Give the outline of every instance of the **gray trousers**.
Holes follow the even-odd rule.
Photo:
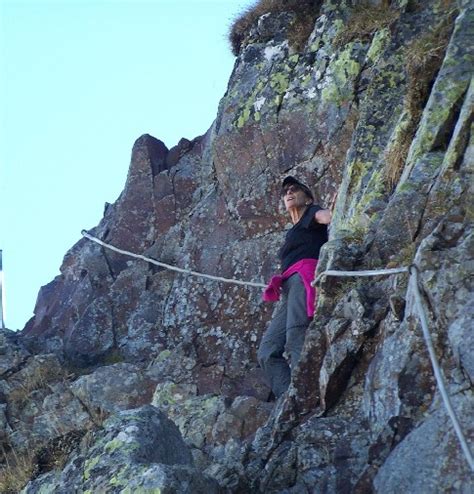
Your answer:
[[[298,363],[304,342],[306,330],[312,320],[307,316],[306,299],[306,290],[299,274],[296,273],[282,283],[282,297],[270,323],[262,338],[258,352],[258,360],[274,393],[277,398],[286,391],[289,385],[291,377],[290,366],[284,356],[284,352],[288,355],[292,368]]]

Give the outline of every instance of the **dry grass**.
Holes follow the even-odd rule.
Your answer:
[[[111,413],[111,412],[99,406],[94,406],[96,407],[91,407],[91,409],[89,409],[89,413],[92,420],[95,426],[99,428],[103,427],[104,422],[110,417]]]
[[[413,139],[416,127],[417,118],[411,118],[404,127],[400,127],[397,133],[394,137],[384,156],[385,163],[384,170],[384,180],[390,192],[394,189],[400,178],[407,158],[410,146]]]
[[[47,445],[40,449],[37,455],[37,459],[39,474],[49,471],[53,469],[62,470],[66,464],[70,455],[78,446],[86,431],[72,431],[64,435],[53,439]]]
[[[33,454],[29,453],[20,455],[13,451],[8,454],[7,455],[3,449],[3,454],[5,461],[5,465],[0,470],[0,492],[6,494],[15,494],[21,491],[26,484],[37,474],[38,468],[36,458]]]
[[[59,381],[65,378],[65,373],[59,372],[58,374],[58,369],[53,366],[47,366],[45,367],[41,367],[33,374],[28,376],[20,382],[18,384],[8,397],[8,401],[13,405],[20,406],[26,402],[33,391],[46,388],[50,383]]]
[[[428,90],[433,80],[441,65],[450,37],[453,26],[453,20],[454,10],[446,14],[440,21],[440,22],[422,36],[411,42],[406,48],[406,71],[407,75],[408,89],[405,100],[405,104],[407,109],[414,112],[419,111],[420,103],[424,103],[428,95]]]
[[[0,471],[0,492],[7,494],[20,492],[28,482],[32,480],[41,474],[53,469],[62,470],[66,464],[71,453],[76,449],[85,433],[85,431],[71,431],[65,435],[55,438],[43,447],[38,450],[19,453],[12,449],[6,453],[2,446],[3,460],[4,464]]]
[[[229,41],[234,55],[238,57],[245,39],[251,28],[256,22],[259,17],[268,13],[274,13],[287,12],[295,14],[295,19],[289,29],[289,39],[290,45],[296,49],[300,49],[306,41],[311,33],[321,5],[321,0],[258,0],[254,5],[243,12],[236,18],[231,27],[229,33]]]
[[[353,8],[346,26],[337,35],[334,40],[334,46],[340,47],[354,40],[369,41],[375,33],[380,30],[388,27],[399,18],[400,11],[391,9],[387,0],[377,7],[368,3],[359,5]]]
[[[441,66],[453,27],[453,20],[456,10],[447,10],[439,22],[425,33],[408,44],[405,49],[406,63],[407,88],[404,100],[404,110],[408,118],[403,127],[399,127],[390,146],[385,154],[385,165],[384,174],[387,185],[392,191],[398,182],[402,173],[409,151],[410,146],[413,139],[425,105],[430,93],[433,82]]]

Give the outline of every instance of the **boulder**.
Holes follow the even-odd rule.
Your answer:
[[[83,456],[75,456],[60,474],[49,473],[28,484],[22,492],[27,493],[37,492],[40,488],[49,492],[71,492],[77,490],[84,492],[121,492],[128,489],[132,491],[157,491],[170,494],[178,492],[215,493],[220,492],[216,483],[206,477],[193,466],[191,453],[181,437],[177,428],[164,414],[150,404],[137,409],[123,411],[109,418],[104,424],[104,428],[94,435],[93,441]]]
[[[99,423],[112,413],[140,406],[151,402],[153,391],[155,384],[137,365],[125,363],[117,363],[99,368],[90,374],[79,377],[70,386],[71,391],[80,401],[94,419]]]
[[[445,492],[451,489],[455,492],[466,493],[470,492],[472,488],[472,472],[462,451],[459,440],[454,431],[452,423],[438,396],[437,400],[439,408],[431,413],[421,425],[408,434],[404,440],[393,450],[379,470],[374,480],[374,486],[377,492],[390,493],[401,492],[426,494],[437,492]],[[471,418],[474,413],[474,397],[471,391],[452,397],[452,404],[468,444],[472,450],[474,429]]]

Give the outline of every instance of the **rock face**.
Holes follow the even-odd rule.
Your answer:
[[[82,455],[75,455],[66,466],[61,475],[44,474],[24,488],[24,493],[47,492],[135,492],[140,491],[169,493],[184,492],[207,492],[211,494],[217,494],[220,490],[217,482],[205,478],[194,467],[191,454],[183,441],[177,428],[166,416],[150,405],[120,413],[105,423],[103,428],[94,439],[94,444]]]
[[[259,290],[181,275],[105,249],[83,238],[66,255],[58,277],[40,290],[34,316],[20,335],[2,332],[0,361],[2,441],[10,465],[28,452],[32,465],[27,492],[77,490],[124,492],[128,489],[160,489],[164,492],[217,492],[216,481],[226,492],[413,492],[469,492],[473,478],[441,399],[419,323],[413,280],[407,274],[367,278],[322,277],[319,287],[318,307],[288,393],[274,405],[256,362],[256,348],[274,307],[262,304]],[[288,173],[310,183],[322,207],[338,192],[329,242],[324,246],[318,269],[353,270],[416,265],[434,347],[463,430],[473,450],[473,318],[473,238],[472,191],[474,160],[474,88],[473,84],[474,9],[470,2],[429,1],[349,2],[325,0],[307,42],[297,50],[291,42],[292,13],[270,12],[259,17],[246,35],[216,119],[206,134],[193,140],[182,139],[172,150],[148,134],[136,140],[125,189],[115,204],[107,205],[102,221],[91,233],[112,245],[188,269],[261,283],[277,270],[277,250],[288,221],[279,204],[279,182]],[[159,451],[168,434],[171,442],[168,460]],[[118,437],[128,447],[117,450],[110,445]],[[59,462],[53,454],[60,442],[62,458]]]

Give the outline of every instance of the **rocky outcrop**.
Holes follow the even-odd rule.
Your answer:
[[[211,454],[224,458],[225,444],[231,440],[238,446],[242,440],[249,438],[267,420],[272,406],[251,396],[240,396],[231,401],[220,395],[200,394],[196,385],[185,384],[195,367],[165,350],[146,367],[130,363],[111,363],[87,370],[69,367],[54,354],[31,355],[23,346],[15,333],[3,330],[0,335],[2,345],[0,351],[2,368],[0,417],[4,467],[0,475],[0,491],[17,493],[29,478],[36,477],[23,492],[118,492],[127,487],[135,489],[160,489],[164,492],[220,492],[219,485],[201,472],[211,466]]]
[[[75,455],[66,466],[61,475],[46,474],[27,485],[23,492],[27,493],[44,492],[103,492],[144,491],[170,493],[185,492],[207,492],[213,494],[221,491],[215,481],[206,478],[194,467],[191,454],[182,439],[175,425],[162,413],[150,405],[141,408],[120,413],[106,422],[102,430],[91,439],[92,444],[87,446],[83,445],[84,453]]]
[[[418,321],[413,282],[406,274],[358,279],[323,277],[319,285],[317,316],[309,328],[301,360],[294,370],[289,392],[276,403],[267,402],[270,394],[256,363],[256,347],[273,308],[262,303],[257,289],[217,283],[174,273],[110,251],[83,238],[66,255],[59,276],[40,291],[34,316],[20,335],[2,333],[2,439],[10,464],[17,451],[35,451],[36,478],[27,489],[107,489],[116,493],[127,487],[184,490],[183,485],[193,485],[195,492],[220,488],[232,492],[396,492],[468,492],[473,479],[443,406]],[[102,222],[90,233],[116,246],[195,271],[263,282],[277,269],[276,254],[287,221],[279,205],[279,180],[290,172],[310,184],[323,207],[338,192],[330,239],[323,250],[318,269],[373,269],[416,264],[435,349],[455,408],[472,448],[473,359],[472,354],[472,202],[474,89],[472,79],[474,35],[474,9],[468,2],[345,2],[325,0],[306,44],[298,50],[288,40],[293,16],[280,10],[260,16],[245,37],[216,119],[206,134],[191,141],[184,139],[171,150],[153,136],[141,136],[134,145],[126,187],[115,205],[107,205]],[[172,437],[188,460],[169,460],[148,455],[148,434],[158,445],[164,412],[176,425]],[[129,438],[127,421],[143,413],[153,427],[137,431],[137,450],[117,451],[106,446],[118,435]],[[58,441],[67,441],[62,462],[52,462],[51,453]]]

